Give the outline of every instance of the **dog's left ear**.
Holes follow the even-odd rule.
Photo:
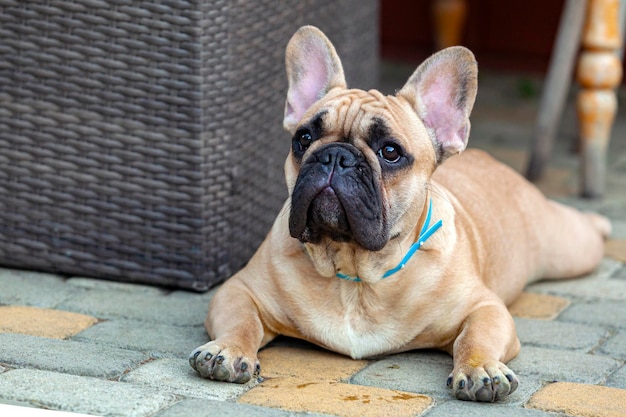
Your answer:
[[[466,48],[458,46],[445,49],[433,55],[418,67],[397,95],[406,99],[412,104],[415,110],[428,129],[436,151],[438,163],[455,154],[462,152],[466,147],[470,129],[469,116],[475,101],[477,88],[477,65],[474,55]]]
[[[318,28],[311,26],[303,26],[291,37],[286,50],[286,67],[289,87],[286,101],[283,125],[286,130],[293,134],[298,123],[308,108],[321,98],[331,89],[337,87],[347,88],[342,65],[333,45],[328,39]]]

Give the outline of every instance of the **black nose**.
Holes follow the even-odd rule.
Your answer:
[[[316,158],[319,163],[327,167],[327,169],[333,169],[343,170],[353,168],[358,165],[362,158],[358,149],[351,145],[339,143],[334,143],[326,146],[317,151],[315,155]]]

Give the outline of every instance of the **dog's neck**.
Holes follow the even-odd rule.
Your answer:
[[[388,270],[382,275],[381,279],[387,278],[402,270],[415,254],[430,237],[433,234],[442,226],[443,222],[439,220],[431,224],[432,204],[432,200],[430,200],[428,208],[425,222],[423,223],[416,241],[411,245],[409,249],[405,254],[399,264],[393,268]],[[350,276],[337,271],[336,276],[341,279],[356,282],[362,282],[361,278],[357,276]]]
[[[350,281],[367,283],[371,284],[393,275],[404,267],[427,239],[438,230],[442,223],[441,220],[435,221],[431,220],[432,206],[430,198],[426,198],[424,207],[417,223],[412,233],[395,237],[380,251],[374,252],[359,248],[352,243],[337,242],[327,238],[316,244],[305,244],[306,250],[318,273],[326,277],[336,277]]]

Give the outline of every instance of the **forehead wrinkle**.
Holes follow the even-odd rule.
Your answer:
[[[353,135],[358,132],[362,131],[367,128],[361,125],[365,116],[368,113],[380,114],[381,108],[385,108],[387,105],[386,97],[376,90],[365,91],[364,90],[346,90],[342,95],[335,98],[335,106],[336,116],[338,121],[343,120],[341,127],[342,133],[346,139],[353,139]]]

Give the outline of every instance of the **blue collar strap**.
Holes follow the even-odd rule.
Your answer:
[[[442,220],[438,220],[434,225],[430,225],[432,209],[432,200],[430,200],[426,219],[416,242],[412,244],[408,251],[399,264],[399,265],[394,268],[389,270],[383,275],[383,279],[388,277],[403,269],[408,262],[412,257],[421,247],[424,243],[429,238],[442,226]],[[337,272],[336,276],[342,279],[355,282],[361,282],[360,277],[353,277]]]

